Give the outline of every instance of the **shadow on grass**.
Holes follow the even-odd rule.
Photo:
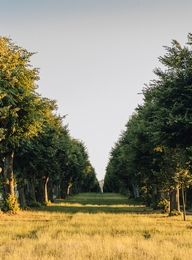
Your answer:
[[[105,194],[99,193],[81,193],[73,196],[71,196],[64,200],[56,200],[57,203],[61,203],[63,202],[65,203],[76,204],[78,203],[82,205],[98,205],[102,206],[111,205],[141,205],[141,202],[135,200],[129,199],[125,196],[117,193],[103,193]]]
[[[54,212],[63,213],[68,213],[72,214],[79,213],[88,213],[92,214],[103,213],[112,213],[117,214],[121,213],[138,214],[153,214],[158,212],[154,212],[152,209],[142,206],[122,206],[116,205],[118,206],[113,205],[113,206],[104,205],[100,206],[80,205],[76,206],[70,205],[64,205],[64,203],[60,204],[59,203],[57,204],[51,205],[47,207],[43,207],[37,210],[40,211]]]
[[[99,193],[82,193],[77,195],[70,197],[64,200],[56,200],[56,202],[47,207],[40,208],[40,211],[54,212],[63,213],[75,214],[76,213],[90,213],[94,214],[99,213],[112,213],[117,214],[121,213],[144,214],[148,214],[157,213],[150,208],[143,206],[141,202],[129,199],[125,196],[119,194],[113,193],[107,193],[103,194]]]

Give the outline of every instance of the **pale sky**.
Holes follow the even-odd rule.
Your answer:
[[[59,113],[68,115],[64,123],[68,124],[72,136],[83,141],[87,147],[92,165],[96,169],[98,180],[103,178],[111,149],[137,105],[142,102],[142,95],[138,95],[146,83],[154,78],[153,70],[158,64],[158,56],[165,54],[162,46],[169,45],[173,38],[185,44],[188,32],[192,32],[192,1],[184,0],[180,1],[174,0],[126,0],[14,0],[0,0],[0,35],[11,37],[14,42],[30,51],[37,53],[32,60],[33,65],[40,68],[39,92],[44,96],[58,101]]]

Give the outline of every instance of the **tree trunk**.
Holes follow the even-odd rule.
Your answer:
[[[18,186],[19,198],[19,203],[22,208],[25,208],[26,206],[26,200],[25,195],[24,188],[25,187],[21,186],[19,188]]]
[[[49,178],[47,175],[43,181],[43,194],[44,198],[43,196],[43,201],[46,205],[48,202],[48,184],[47,186],[49,179]]]
[[[61,197],[62,199],[66,199],[67,196],[68,182],[69,181],[63,180],[61,184]]]
[[[171,189],[170,192],[170,212],[175,211],[179,211],[180,213],[180,209],[179,194],[179,189],[177,186],[175,189]]]
[[[184,222],[186,219],[186,212],[185,205],[185,201],[184,188],[182,184],[182,196],[183,208],[183,212]]]
[[[6,197],[6,181],[4,173],[4,164],[2,167],[2,171],[0,175],[1,175],[2,189],[2,193],[3,201],[5,201]]]
[[[58,198],[56,199],[61,198],[61,196],[60,192],[61,194],[60,189],[60,184],[57,184],[53,186],[53,194],[54,198]]]
[[[10,152],[5,155],[4,166],[3,172],[4,178],[4,185],[5,197],[7,197],[9,195],[15,196],[14,183],[13,165],[14,152]]]
[[[68,183],[67,192],[67,196],[71,195],[70,194],[70,190],[72,186],[71,182],[69,185]]]
[[[37,187],[36,198],[37,202],[43,203],[41,202],[43,202],[43,198],[42,193],[43,195],[43,188],[42,181],[43,180],[39,179],[37,181]]]
[[[158,185],[156,184],[152,184],[152,199],[153,209],[157,209],[158,208],[158,204],[160,200],[161,196],[161,194],[158,188]]]
[[[139,198],[140,197],[139,192],[138,186],[136,184],[132,184],[133,192],[134,198]]]
[[[35,185],[35,180],[34,176],[29,180],[28,185],[29,189],[30,199],[31,201],[35,202],[38,200],[36,200]]]
[[[53,182],[52,179],[50,179],[48,185],[48,197],[51,202],[54,202],[53,186]]]

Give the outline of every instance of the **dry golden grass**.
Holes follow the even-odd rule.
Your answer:
[[[155,213],[154,215],[150,210],[138,205],[132,206],[125,204],[127,198],[117,195],[108,195],[104,196],[92,194],[87,195],[83,194],[68,200],[67,203],[60,202],[38,211],[24,211],[12,216],[0,213],[0,259],[20,260],[59,259],[73,260],[100,259],[116,260],[121,259],[164,259],[172,259],[176,260],[181,259],[192,259],[192,217],[187,216],[187,221],[183,221],[181,216],[177,217],[167,217],[166,215]],[[118,202],[118,206],[115,209],[113,203]],[[101,205],[103,200],[106,205]],[[90,203],[88,207],[86,203]]]

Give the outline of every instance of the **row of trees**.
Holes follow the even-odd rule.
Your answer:
[[[163,69],[157,67],[154,71],[156,77],[143,90],[144,100],[143,105],[138,106],[131,118],[127,123],[126,128],[113,148],[111,154],[105,177],[104,190],[128,193],[135,198],[141,198],[148,204],[156,208],[160,206],[167,206],[165,202],[169,202],[171,212],[180,211],[180,201],[186,199],[186,191],[184,197],[184,190],[189,187],[191,183],[192,151],[192,34],[189,34],[187,43],[183,47],[175,40],[172,41],[171,47],[165,47],[166,51],[165,55],[159,59]],[[191,206],[191,192],[188,188],[187,197],[187,201]],[[182,196],[178,193],[182,190]]]
[[[67,128],[62,123],[63,117],[56,114],[57,108],[56,102],[43,97],[38,94],[36,82],[39,78],[39,70],[30,66],[30,59],[33,54],[15,44],[9,38],[0,37],[0,165],[1,169],[0,178],[0,187],[2,188],[3,206],[3,210],[14,210],[18,209],[17,196],[21,206],[34,205],[38,202],[47,204],[49,200],[53,200],[55,196],[64,198],[71,192],[75,193],[82,191],[99,191],[99,186],[94,169],[89,160],[87,151],[83,143],[71,137]]]

